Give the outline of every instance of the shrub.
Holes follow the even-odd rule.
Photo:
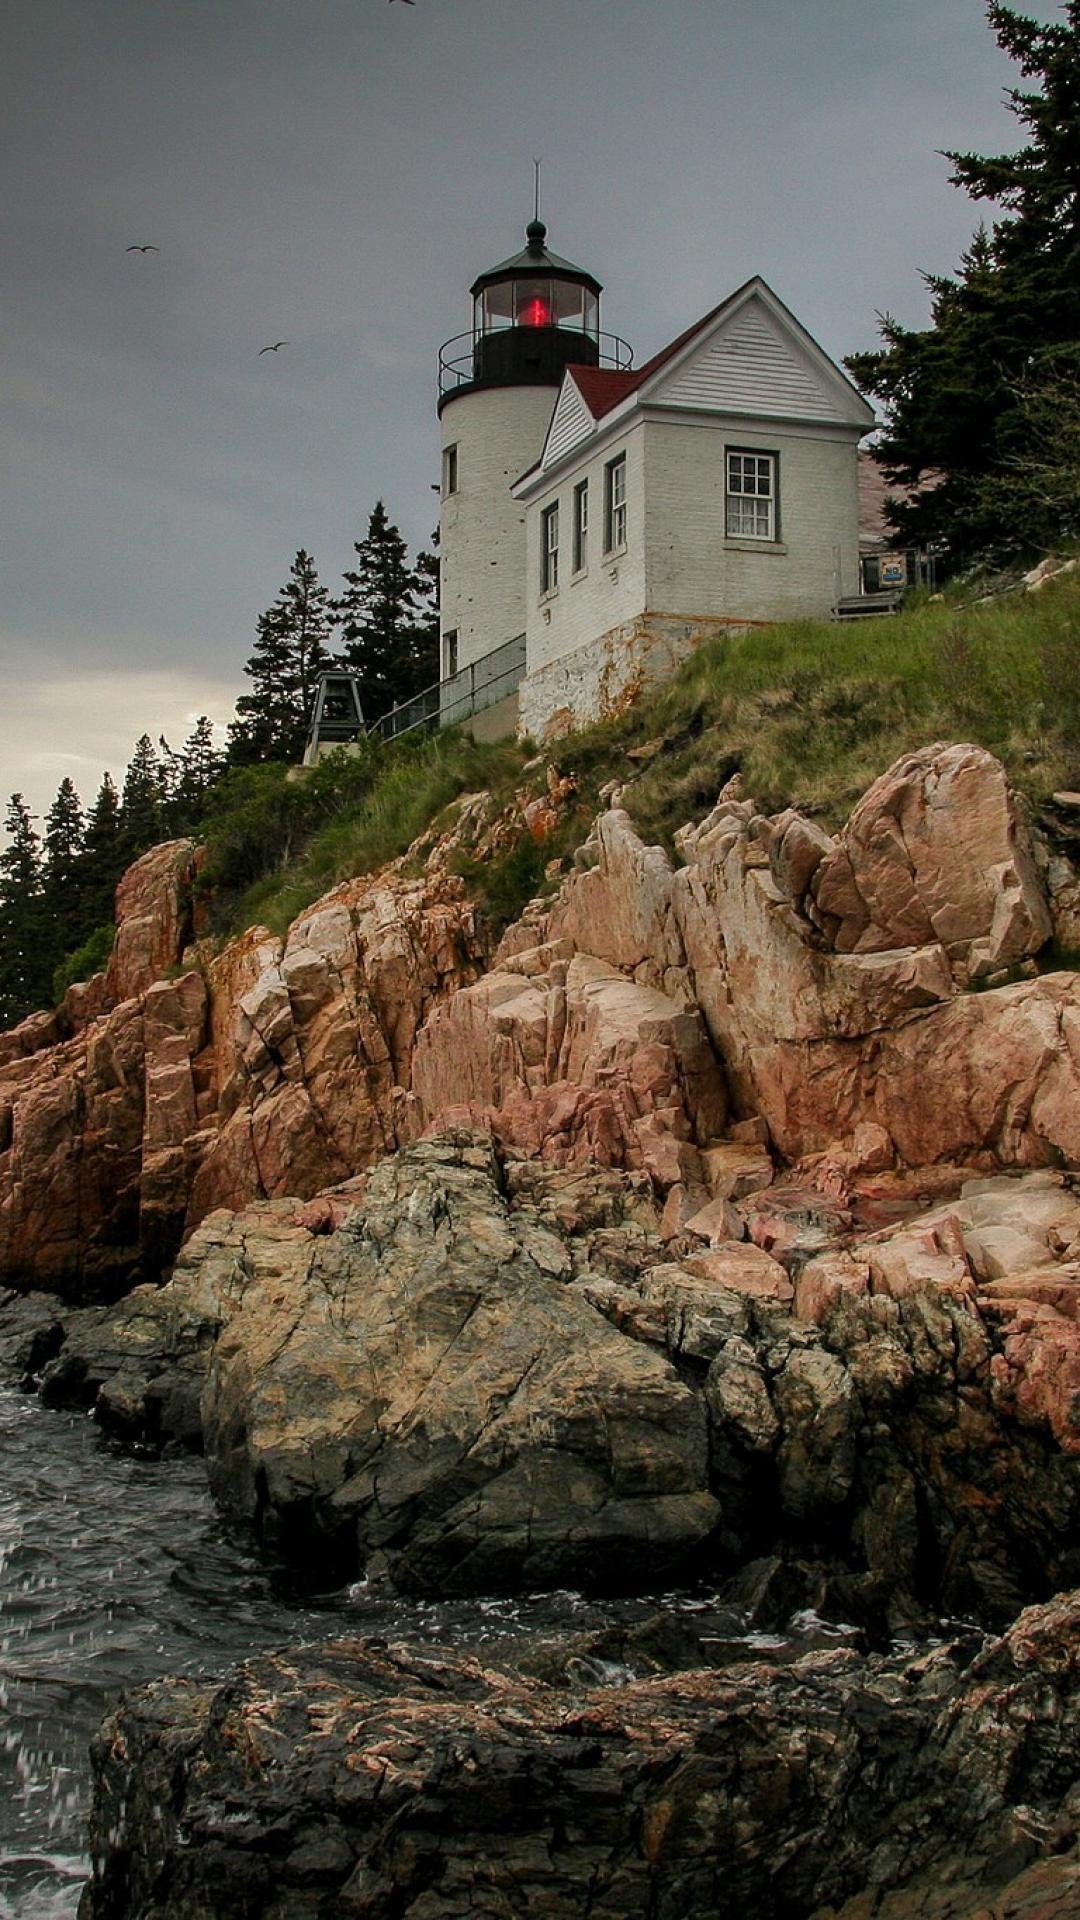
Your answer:
[[[111,923],[97,927],[82,945],[56,967],[53,977],[53,995],[56,1005],[62,1000],[69,987],[79,982],[85,982],[104,969],[111,953],[115,936],[115,928]]]

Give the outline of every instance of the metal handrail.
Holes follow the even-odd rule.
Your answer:
[[[521,634],[461,669],[447,679],[434,683],[407,702],[401,703],[370,725],[368,732],[385,740],[395,739],[422,726],[452,726],[496,704],[519,687],[525,671],[525,635]]]
[[[488,336],[474,329],[445,341],[439,351],[439,393],[440,397],[476,380],[476,349],[480,341]],[[596,341],[599,351],[598,365],[605,370],[626,371],[632,368],[633,350],[620,336],[602,331],[588,336]]]

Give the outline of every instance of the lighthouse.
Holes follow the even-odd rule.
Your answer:
[[[472,282],[472,329],[443,344],[439,364],[439,408],[442,448],[440,534],[441,574],[441,674],[444,682],[468,670],[473,687],[478,675],[492,681],[504,674],[515,683],[516,646],[523,666],[526,613],[525,515],[510,488],[540,457],[567,366],[627,368],[632,356],[623,342],[600,333],[600,283],[592,274],[549,250],[545,224],[536,216],[526,225],[524,249],[481,274]]]

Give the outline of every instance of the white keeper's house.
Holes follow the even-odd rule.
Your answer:
[[[600,283],[548,249],[545,226],[536,218],[526,229],[526,247],[473,282],[473,327],[444,346],[440,357],[442,719],[485,708],[484,732],[520,730],[539,737],[614,709],[648,681],[662,677],[702,639],[753,623],[830,614],[859,592],[858,442],[875,425],[871,407],[770,288],[755,276],[638,369],[625,343],[600,331]]]

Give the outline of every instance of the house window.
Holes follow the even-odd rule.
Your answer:
[[[454,494],[458,489],[458,448],[456,443],[446,447],[443,452],[443,476],[442,493],[444,497]]]
[[[626,501],[626,457],[623,453],[605,466],[605,552],[610,552],[625,545],[626,541],[627,510]]]
[[[744,451],[727,451],[726,531],[727,537],[776,540],[776,455]]]
[[[583,481],[574,488],[573,499],[573,571],[578,574],[587,567],[588,517],[588,481]]]
[[[458,672],[458,630],[449,630],[443,634],[443,678],[450,678]]]
[[[541,593],[553,592],[558,586],[559,552],[559,507],[557,502],[544,509],[541,518]]]

